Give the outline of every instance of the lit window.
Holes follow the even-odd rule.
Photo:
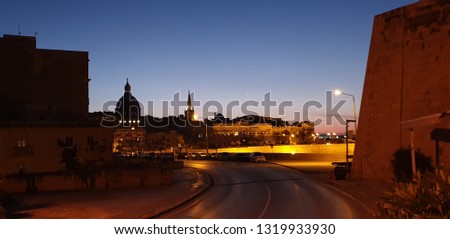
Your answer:
[[[26,147],[26,140],[18,140],[17,145],[17,147],[22,148]]]

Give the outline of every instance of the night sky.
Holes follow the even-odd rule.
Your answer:
[[[195,99],[203,103],[209,100],[219,101],[225,107],[230,101],[262,101],[266,92],[271,92],[271,99],[277,101],[293,101],[294,107],[288,107],[285,115],[279,115],[276,106],[271,113],[272,116],[293,120],[293,111],[301,111],[303,104],[311,99],[325,104],[325,91],[338,88],[345,92],[355,95],[358,109],[360,105],[374,15],[416,2],[412,0],[385,1],[377,0],[350,0],[346,1],[324,0],[305,1],[297,0],[179,0],[111,1],[41,1],[1,0],[0,34],[18,34],[19,28],[22,35],[37,35],[37,48],[89,51],[89,66],[90,88],[90,111],[101,111],[104,102],[119,99],[123,94],[123,88],[128,78],[132,87],[132,94],[146,105],[146,101],[154,101],[155,109],[152,115],[162,116],[161,101],[171,101],[175,93],[180,92],[182,100],[186,98],[188,90],[195,92]],[[334,103],[344,99],[349,100],[339,112],[346,118],[352,118],[353,107],[350,96],[333,97]],[[323,116],[326,108],[318,109],[313,107],[310,111],[311,121]],[[333,127],[318,126],[318,131],[345,131],[344,127],[334,123]],[[251,107],[250,110],[263,114],[262,107]],[[236,109],[229,118],[243,115]],[[201,107],[196,107],[196,111],[201,115]]]

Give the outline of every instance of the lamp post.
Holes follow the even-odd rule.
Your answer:
[[[343,95],[351,96],[352,97],[353,105],[353,111],[355,123],[355,136],[356,134],[357,128],[356,119],[357,121],[356,112],[356,104],[354,95],[348,93],[342,92],[339,90],[335,90],[334,93],[336,96]]]
[[[350,172],[349,158],[351,157],[353,160],[353,156],[350,156],[349,153],[348,136],[348,131],[349,123],[351,122],[356,123],[356,120],[346,120],[346,171],[348,175]]]
[[[335,90],[334,93],[336,96],[341,95],[351,96],[352,98],[353,104],[353,108],[354,120],[346,120],[346,173],[349,173],[350,169],[349,161],[349,157],[351,157],[353,159],[353,155],[351,156],[348,154],[348,125],[351,121],[352,122],[354,123],[355,131],[355,136],[357,133],[357,122],[356,109],[356,105],[355,98],[353,94],[346,93],[339,90]],[[360,160],[360,177],[362,181],[362,160]]]
[[[205,131],[206,137],[205,135],[206,145],[206,154],[209,155],[209,150],[208,152],[209,148],[208,135],[208,121],[209,120],[205,119]]]

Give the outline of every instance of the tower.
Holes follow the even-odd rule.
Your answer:
[[[449,109],[450,93],[449,77],[450,73],[450,34],[450,2],[439,0],[422,0],[422,1],[375,16],[362,98],[358,129],[358,134],[352,166],[352,179],[389,180],[393,174],[391,160],[395,152],[402,148],[409,148],[413,145],[424,154],[431,157],[440,153],[440,157],[447,160],[441,162],[445,169],[449,170],[450,156],[449,146],[440,146],[436,151],[436,145],[430,138],[431,132],[436,128],[450,128],[450,123],[447,119],[431,120],[433,115],[439,115]],[[415,140],[411,139],[413,133]]]
[[[187,107],[185,111],[185,117],[187,120],[187,121],[191,122],[195,120],[195,113],[194,109],[192,105],[191,94],[189,90],[188,92]]]

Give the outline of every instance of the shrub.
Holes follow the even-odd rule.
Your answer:
[[[410,182],[413,177],[412,173],[411,150],[405,148],[401,148],[394,153],[394,158],[391,162],[393,167],[395,179],[400,182]],[[417,151],[415,152],[416,162],[416,168],[423,176],[427,172],[434,170],[431,164],[431,159],[423,154]]]
[[[428,172],[422,177],[420,173],[412,178],[411,182],[396,182],[394,187],[385,199],[385,202],[378,205],[380,213],[377,215],[382,218],[399,218],[403,219],[420,218],[425,218],[429,219],[434,218],[450,218],[450,176],[442,170],[438,169],[433,173]]]

